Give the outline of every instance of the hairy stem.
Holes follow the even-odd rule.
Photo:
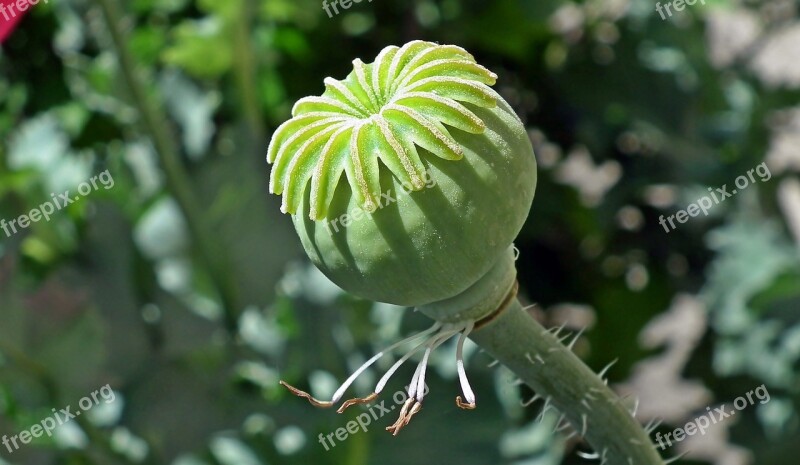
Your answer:
[[[197,197],[193,191],[189,178],[182,163],[179,153],[167,128],[167,119],[153,102],[137,72],[135,62],[128,47],[128,40],[121,29],[122,15],[115,0],[95,0],[100,6],[112,40],[116,49],[123,78],[131,92],[133,103],[138,109],[144,126],[149,134],[157,153],[169,188],[184,216],[193,239],[204,261],[221,300],[224,311],[225,322],[229,331],[235,332],[238,322],[239,303],[234,280],[225,259],[225,255],[220,248],[211,229],[205,220],[201,208],[196,202]]]
[[[575,429],[586,438],[599,456],[600,462],[612,465],[664,465],[663,461],[645,431],[606,383],[553,335],[525,312],[515,298],[510,306],[487,325],[477,330],[470,336],[477,344],[510,369],[541,396],[565,415]]]

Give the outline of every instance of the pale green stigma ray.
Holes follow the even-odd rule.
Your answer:
[[[401,126],[393,124],[387,119],[389,123],[396,140],[403,148],[409,157],[423,177],[427,176],[427,169],[422,161],[422,157],[418,151],[412,134],[408,131],[404,131]]]
[[[382,101],[386,100],[389,96],[387,79],[388,75],[388,67],[391,65],[392,59],[399,49],[398,47],[394,46],[386,47],[381,51],[373,64],[373,73],[372,77],[374,90],[379,99]]]
[[[337,123],[326,128],[316,134],[298,149],[288,166],[287,173],[283,181],[285,186],[281,210],[285,213],[294,213],[299,205],[305,187],[309,178],[313,173],[313,169],[308,165],[315,160],[310,157],[323,145],[326,136],[335,131],[340,129],[343,123]]]
[[[391,113],[394,112],[400,113],[405,117],[404,120],[415,125],[419,135],[429,137],[416,137],[415,142],[419,145],[440,157],[446,159],[457,160],[463,158],[463,150],[460,145],[453,140],[446,132],[441,129],[434,123],[418,112],[414,110],[400,105],[392,104],[385,107],[383,111],[384,115],[391,120]]]
[[[326,127],[336,123],[346,121],[348,117],[339,116],[320,119],[301,127],[294,132],[288,139],[279,141],[275,148],[277,149],[272,156],[273,161],[272,174],[270,180],[270,189],[276,188],[275,193],[280,193],[283,180],[283,168],[286,163],[286,158],[292,156],[291,153],[304,142],[303,138],[312,136]],[[293,129],[291,126],[287,128],[279,128],[281,138],[286,131],[286,133]]]
[[[375,120],[380,130],[383,137],[401,163],[405,171],[409,177],[412,185],[416,189],[420,189],[425,185],[421,177],[424,167],[416,154],[413,155],[415,159],[412,158],[395,136],[387,120],[383,117],[379,117]]]
[[[317,220],[325,215],[334,194],[336,185],[340,178],[344,167],[341,161],[345,158],[340,155],[346,155],[346,143],[339,142],[354,127],[352,123],[338,129],[330,138],[320,153],[320,157],[312,177],[309,215],[310,219]]]
[[[429,62],[437,60],[465,60],[475,62],[474,57],[461,47],[451,45],[449,46],[437,46],[426,49],[419,53],[412,59],[408,63],[403,69],[397,77],[397,81],[403,81],[405,77],[417,67]]]
[[[414,108],[425,116],[464,131],[475,134],[479,134],[483,132],[486,126],[482,120],[465,107],[452,99],[441,97],[433,93],[411,92],[402,95],[394,99],[392,103],[403,104],[407,107]],[[405,101],[410,101],[405,105]]]
[[[364,115],[353,107],[333,98],[326,96],[311,96],[302,98],[295,103],[292,110],[293,117],[298,117],[303,114],[318,112],[325,110],[339,114],[343,113],[353,117],[361,117]]]
[[[328,118],[337,118],[342,121],[348,119],[339,113],[325,112],[314,112],[304,114],[289,120],[278,127],[273,136],[268,147],[267,156],[267,162],[273,163],[277,154],[277,150],[285,141],[289,137],[294,134],[292,131],[296,131],[302,128],[304,124],[307,124]]]
[[[286,160],[287,156],[286,154],[292,152],[295,147],[300,145],[304,142],[304,138],[308,137],[330,125],[345,120],[341,118],[330,118],[310,124],[299,130],[286,141],[279,149],[274,162],[270,180],[270,192],[278,194],[282,193],[282,183],[284,175],[284,169],[287,163]]]
[[[373,113],[379,111],[380,105],[373,89],[369,83],[366,74],[366,67],[362,60],[358,59],[353,60],[354,70],[357,80],[360,86],[365,92],[369,99],[372,106],[371,111]]]
[[[360,143],[361,135],[369,121],[356,125],[353,131],[350,141],[350,165],[353,175],[351,181],[354,185],[354,192],[358,193],[363,202],[364,208],[367,212],[371,212],[375,211],[377,207],[371,187],[373,183],[369,175],[368,170],[364,163],[370,154],[364,154],[360,153]]]
[[[404,45],[394,56],[389,71],[388,81],[389,87],[389,95],[393,94],[397,88],[397,78],[402,69],[405,65],[404,61],[408,58],[409,54],[417,53],[418,49],[423,49],[436,46],[434,44],[422,41],[413,41]]]
[[[324,79],[324,82],[327,88],[328,92],[338,95],[342,98],[356,110],[360,112],[359,117],[369,117],[370,111],[352,91],[345,85],[341,82],[329,77]]]
[[[368,113],[365,117],[367,118],[377,112],[379,108],[376,104],[375,97],[369,94],[369,90],[363,86],[371,79],[367,73],[368,69],[364,68],[364,77],[363,81],[359,81],[358,73],[355,66],[356,62],[354,59],[354,68],[341,83],[346,86],[361,103],[364,107],[368,109]]]
[[[409,75],[398,84],[398,92],[403,90],[407,85],[415,81],[435,76],[448,76],[480,82],[489,85],[496,83],[496,75],[477,63],[461,60],[457,61],[448,59],[444,59],[431,62],[414,69]]]
[[[403,90],[407,93],[414,91],[417,92],[431,92],[444,97],[451,98],[458,101],[470,103],[486,108],[493,108],[498,104],[495,95],[487,85],[480,83],[453,77],[429,77],[409,85]]]

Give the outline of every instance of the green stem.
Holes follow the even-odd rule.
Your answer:
[[[159,157],[160,162],[166,178],[167,185],[185,217],[189,230],[204,261],[221,300],[224,311],[226,325],[229,331],[235,332],[237,327],[238,313],[240,308],[233,275],[229,271],[225,258],[211,229],[205,220],[202,210],[195,202],[196,197],[172,137],[167,130],[167,119],[153,102],[137,73],[136,65],[128,47],[129,40],[121,30],[122,15],[115,0],[95,0],[100,6],[112,40],[116,49],[123,77],[132,95],[133,104],[138,108],[145,128],[149,133]]]
[[[254,141],[259,145],[264,137],[264,124],[261,111],[259,107],[259,99],[256,84],[257,68],[252,47],[251,28],[251,19],[254,14],[255,5],[249,0],[242,0],[237,18],[229,27],[233,28],[234,40],[234,71],[239,91],[240,103],[243,109],[250,133]]]
[[[476,329],[470,336],[477,344],[511,370],[550,405],[556,407],[605,460],[600,462],[615,465],[660,465],[664,464],[646,432],[607,384],[575,355],[553,334],[544,328],[525,312],[516,298],[516,252],[510,247],[487,273],[475,283],[455,297],[419,307],[421,312],[438,321],[447,323],[477,321]]]
[[[552,334],[525,312],[519,302],[515,298],[508,308],[485,326],[472,333],[471,337],[477,344],[510,369],[526,383],[567,417],[575,429],[582,434],[606,462],[613,465],[664,465],[663,461],[651,441],[648,435],[605,382],[587,366]]]

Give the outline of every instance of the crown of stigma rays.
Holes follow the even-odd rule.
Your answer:
[[[326,91],[321,95],[303,98],[293,106],[292,117],[277,129],[269,145],[267,161],[273,164],[270,180],[270,193],[283,194],[281,210],[285,213],[296,213],[310,179],[311,185],[308,215],[313,221],[325,217],[343,170],[357,202],[368,212],[374,212],[380,204],[379,159],[400,182],[417,192],[425,187],[425,167],[416,148],[421,147],[436,156],[450,161],[463,158],[463,149],[452,137],[445,125],[473,134],[482,134],[486,128],[484,122],[460,102],[468,103],[484,108],[494,108],[498,103],[489,86],[495,83],[497,76],[476,62],[472,55],[460,47],[413,40],[401,48],[394,46],[384,48],[373,63],[367,65],[358,59],[353,61],[354,69],[343,81],[325,78]]]
[[[404,345],[417,341],[425,335],[425,339],[414,346],[392,365],[375,386],[373,393],[363,398],[355,398],[344,401],[336,412],[342,413],[352,405],[370,403],[378,397],[394,373],[409,359],[415,354],[424,349],[424,354],[417,366],[408,388],[408,398],[402,407],[397,421],[385,429],[395,435],[410,422],[411,418],[421,410],[425,392],[425,379],[428,361],[432,352],[439,346],[460,332],[457,344],[456,355],[457,370],[464,397],[456,396],[456,403],[460,408],[472,410],[476,405],[476,399],[467,377],[463,360],[463,344],[474,327],[474,320],[465,323],[451,324],[436,323],[428,329],[398,342],[379,352],[360,367],[336,390],[330,401],[318,400],[306,392],[298,389],[283,381],[279,382],[295,395],[305,398],[314,406],[328,408],[335,406],[343,397],[345,392],[360,375],[383,356]]]

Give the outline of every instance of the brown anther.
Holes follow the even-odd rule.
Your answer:
[[[417,413],[422,409],[422,404],[418,402],[412,407],[412,408],[405,420],[403,426],[404,426],[408,425],[413,416]]]
[[[337,411],[337,413],[342,413],[348,408],[354,405],[359,404],[366,404],[371,402],[378,397],[378,393],[373,393],[368,396],[363,398],[356,398],[345,401],[342,405]]]
[[[456,405],[461,408],[467,410],[472,410],[476,408],[476,403],[470,403],[464,402],[461,397],[462,396],[457,396],[456,399]]]
[[[387,431],[390,431],[398,426],[401,422],[406,416],[409,408],[415,401],[414,397],[408,398],[401,409],[398,420],[392,425],[386,428]]]
[[[313,405],[317,407],[324,408],[328,408],[332,407],[335,403],[328,401],[321,401],[315,398],[308,393],[304,391],[298,389],[281,380],[280,384],[287,388],[291,393],[295,395],[306,399]]]
[[[421,410],[423,404],[417,402],[415,398],[409,398],[405,403],[396,422],[392,425],[386,428],[386,430],[391,432],[395,437],[401,429],[407,426],[413,416]]]

